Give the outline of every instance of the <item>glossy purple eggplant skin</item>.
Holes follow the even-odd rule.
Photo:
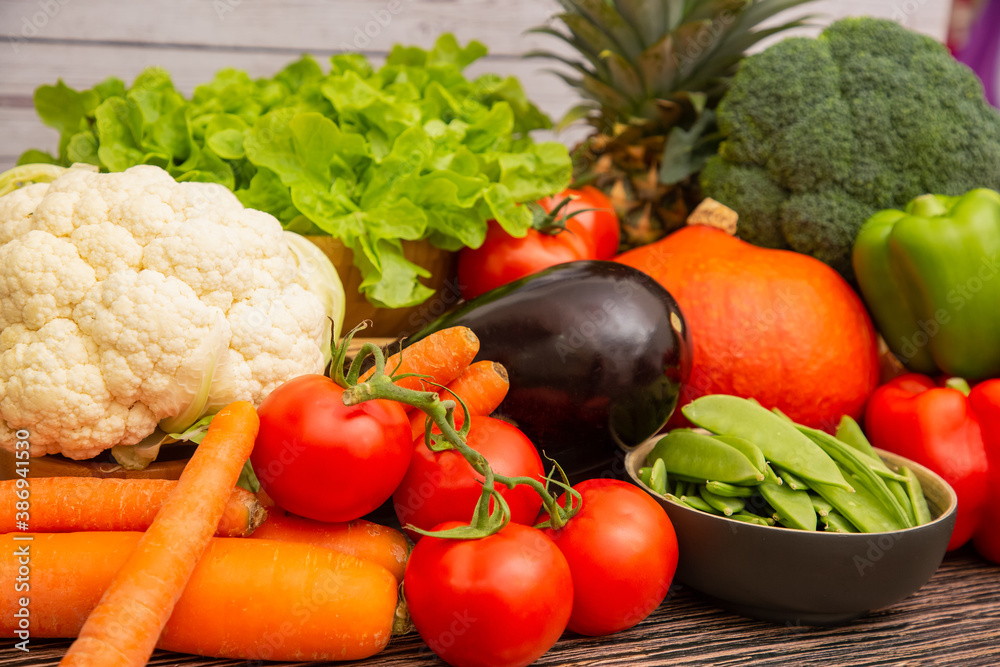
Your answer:
[[[574,482],[589,477],[614,475],[625,450],[639,445],[667,424],[690,372],[692,347],[689,333],[678,304],[665,288],[640,270],[611,261],[581,260],[558,265],[500,287],[456,307],[404,340],[406,346],[435,331],[455,325],[468,326],[481,340],[477,358],[503,363],[509,375],[510,389],[496,415],[515,423],[535,444],[541,453],[558,461]]]

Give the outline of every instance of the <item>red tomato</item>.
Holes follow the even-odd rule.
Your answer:
[[[590,479],[573,487],[582,494],[583,503],[579,512],[560,530],[545,530],[566,557],[572,574],[574,587],[574,605],[568,628],[580,634],[594,636],[611,634],[634,626],[647,617],[665,598],[673,578],[678,560],[678,548],[674,529],[664,510],[647,494],[637,487],[624,481],[609,479]]]
[[[495,221],[490,220],[484,243],[478,248],[462,248],[458,255],[457,280],[462,297],[468,300],[500,286],[555,265],[575,260],[590,258],[591,248],[583,237],[570,229],[554,234],[546,234],[534,229],[529,229],[526,236],[520,238],[511,236]]]
[[[401,525],[409,524],[427,530],[440,523],[453,520],[468,523],[481,496],[483,479],[457,451],[431,452],[421,436],[413,444],[413,456],[406,474],[393,495],[394,509]],[[472,416],[466,441],[469,446],[483,455],[496,473],[512,477],[521,476],[542,479],[545,473],[544,466],[534,445],[520,430],[505,421],[485,416]],[[540,496],[527,485],[519,485],[512,489],[500,488],[501,493],[509,505],[513,523],[532,524],[538,515],[542,504]],[[406,531],[415,541],[420,535]]]
[[[517,667],[531,664],[553,646],[565,629],[573,604],[573,583],[565,557],[542,532],[531,527],[511,523],[498,533],[482,539],[462,540],[427,537],[416,544],[408,560],[403,585],[409,612],[415,628],[433,652],[454,667]],[[463,522],[449,522],[436,527],[442,529],[457,526]]]
[[[258,409],[260,428],[251,457],[251,463],[263,489],[277,505],[297,515],[321,521],[336,522],[356,519],[374,510],[389,498],[406,472],[412,453],[409,419],[401,405],[393,401],[375,400],[348,407],[342,401],[343,389],[330,378],[320,375],[305,375],[286,382],[267,396]]]
[[[543,199],[538,202],[549,213],[568,196],[573,200],[560,210],[560,215],[566,215],[585,209],[596,209],[573,215],[566,221],[566,227],[588,241],[591,249],[590,259],[609,260],[618,254],[621,232],[619,220],[610,199],[598,188],[589,185],[578,189],[568,189],[554,196]]]

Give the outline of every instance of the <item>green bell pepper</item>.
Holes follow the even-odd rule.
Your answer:
[[[853,265],[860,290],[877,327],[892,352],[911,370],[928,374],[942,373],[972,380],[1000,376],[1000,192],[978,188],[958,197],[923,195],[910,202],[904,210],[885,210],[874,215],[862,225],[853,248]]]

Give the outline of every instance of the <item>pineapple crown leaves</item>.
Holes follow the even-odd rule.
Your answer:
[[[560,123],[560,128],[584,117],[601,132],[614,133],[614,125],[633,124],[649,127],[652,132],[665,132],[677,125],[689,127],[697,121],[700,110],[690,105],[690,94],[705,93],[711,107],[720,98],[744,53],[760,40],[784,30],[806,24],[811,17],[806,16],[771,27],[754,30],[761,22],[811,0],[558,0],[564,11],[552,17],[564,27],[540,26],[528,32],[553,36],[568,44],[581,58],[569,57],[546,50],[535,50],[525,56],[558,61],[573,71],[548,70],[579,91],[586,101],[570,110]]]

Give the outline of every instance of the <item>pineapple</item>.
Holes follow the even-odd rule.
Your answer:
[[[557,37],[574,49],[580,60],[545,51],[534,51],[526,55],[559,61],[573,70],[573,74],[554,71],[586,100],[566,114],[560,126],[585,118],[594,131],[573,150],[576,184],[590,182],[609,194],[622,223],[622,250],[653,242],[682,225],[690,210],[701,200],[696,175],[707,158],[716,152],[720,140],[713,113],[746,50],[765,37],[806,23],[808,17],[753,31],[763,21],[809,0],[558,0],[564,11],[554,16],[566,30],[545,25],[531,31]]]

